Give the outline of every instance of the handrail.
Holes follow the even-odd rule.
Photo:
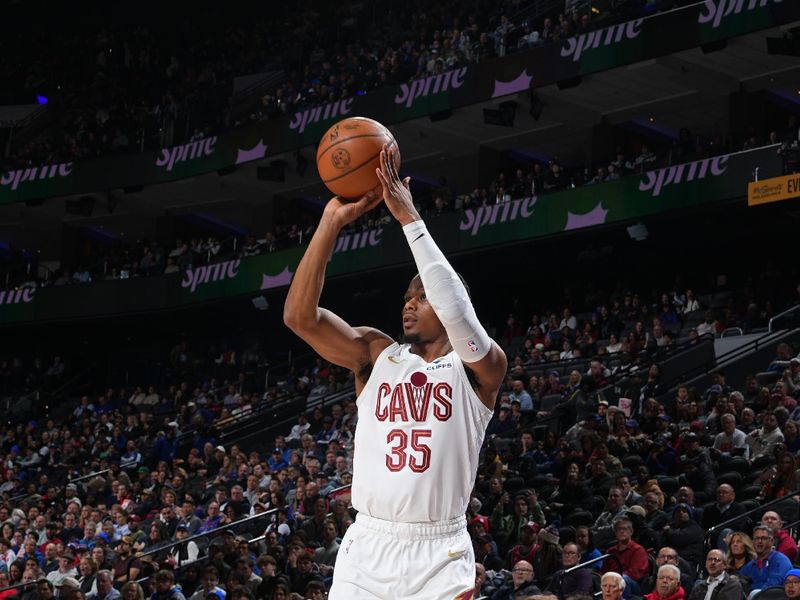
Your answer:
[[[564,570],[564,574],[567,574],[573,571],[587,566],[606,559],[613,557],[609,552],[598,557],[589,560]]]
[[[7,591],[13,590],[20,589],[30,586],[34,586],[38,583],[38,579],[34,581],[32,581],[15,584],[15,585],[0,589],[0,594]]]
[[[742,328],[738,327],[730,327],[723,330],[720,335],[720,339],[733,336],[740,336],[744,335]]]
[[[768,332],[773,334],[773,323],[775,320],[792,313],[800,311],[800,304],[797,305],[785,310],[777,315],[773,316],[768,323]]]
[[[719,364],[738,359],[745,356],[751,352],[760,350],[765,344],[771,344],[776,341],[775,334],[780,332],[767,332],[757,338],[749,341],[720,355],[715,357],[711,366],[701,366],[685,371],[665,384],[665,387],[670,391],[674,390],[676,386],[693,379],[707,374],[716,369]]]
[[[68,483],[75,483],[87,479],[97,476],[110,471],[110,469],[103,469],[105,470],[98,471],[85,475],[72,479],[68,480]]]
[[[258,514],[247,517],[243,519],[222,525],[208,531],[190,536],[182,540],[170,543],[138,554],[136,558],[157,554],[183,544],[215,535],[219,535],[226,530],[235,528],[244,523],[248,523],[277,513],[278,508],[274,508]]]
[[[330,496],[335,493],[352,487],[352,484],[348,484],[335,488],[329,491],[326,496]]]
[[[800,495],[800,490],[798,490],[760,505],[741,514],[709,528],[705,535],[706,539],[710,538],[710,534],[742,519],[743,518],[790,498]]]
[[[799,525],[800,525],[800,520],[798,520],[786,525],[782,526],[781,530],[787,530],[787,531],[792,529]]]

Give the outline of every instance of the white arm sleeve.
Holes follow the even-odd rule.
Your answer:
[[[428,232],[424,222],[420,220],[405,225],[403,229],[410,247],[421,278],[427,298],[446,331],[451,344],[456,352],[463,361],[469,363],[479,361],[487,355],[493,342],[479,321],[462,281]]]

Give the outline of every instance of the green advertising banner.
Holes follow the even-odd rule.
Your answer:
[[[528,240],[645,217],[651,215],[746,196],[751,173],[757,168],[762,179],[782,174],[782,161],[776,145],[671,166],[597,185],[591,185],[552,194],[522,198],[444,215],[429,223],[430,230],[445,253],[475,250],[509,242]],[[0,323],[89,318],[178,308],[205,301],[216,300],[288,287],[305,248],[298,248],[247,258],[236,258],[187,270],[183,273],[146,278],[37,289],[31,284],[0,294]],[[412,259],[400,227],[392,225],[363,231],[343,232],[338,239],[328,267],[329,277],[406,264]]]
[[[727,39],[800,19],[800,3],[796,0],[706,0],[682,8],[613,25],[552,44],[513,54],[486,63],[463,66],[450,71],[320,106],[303,109],[283,118],[253,123],[226,133],[155,151],[74,162],[31,166],[0,174],[0,204],[166,182],[228,168],[317,143],[331,124],[347,116],[368,116],[387,125],[524,91],[529,89]]]

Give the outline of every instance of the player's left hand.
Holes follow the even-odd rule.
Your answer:
[[[421,218],[414,205],[412,195],[410,191],[410,177],[401,180],[395,166],[395,150],[390,148],[388,144],[384,144],[383,148],[380,154],[380,169],[375,169],[382,186],[383,199],[395,219],[403,226]]]

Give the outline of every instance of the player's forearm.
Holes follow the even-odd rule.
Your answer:
[[[402,227],[415,260],[428,300],[445,329],[452,347],[464,362],[477,362],[487,355],[491,347],[491,340],[478,319],[466,289],[460,278],[430,235],[423,221],[415,220]]]
[[[289,289],[284,307],[284,321],[287,326],[294,330],[315,324],[318,318],[319,302],[324,282],[327,263],[334,247],[340,228],[328,214],[324,213],[322,218],[296,271]]]

